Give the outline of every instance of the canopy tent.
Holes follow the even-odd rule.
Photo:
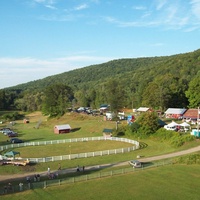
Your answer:
[[[4,156],[9,157],[13,157],[13,159],[15,159],[15,155],[20,155],[20,152],[12,151],[8,152],[7,151],[4,155]]]
[[[166,126],[172,127],[179,126],[181,125],[173,121],[171,123]]]
[[[189,124],[185,122],[184,122],[179,125],[185,127],[190,127],[190,124]]]

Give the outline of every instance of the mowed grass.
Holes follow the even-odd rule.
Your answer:
[[[97,200],[104,199],[127,200],[138,199],[145,200],[143,199],[154,200],[187,200],[189,199],[194,200],[198,200],[200,195],[199,187],[200,183],[199,165],[172,165],[168,166],[164,166],[122,175],[99,179],[91,180],[86,182],[82,182],[66,185],[51,187],[43,189],[36,189],[14,194],[6,195],[1,196],[1,199],[5,199],[14,200],[19,199],[21,200],[26,199],[33,200],[38,199],[49,200],[53,199],[86,200]]]
[[[23,120],[19,120],[15,122],[17,123],[11,128],[15,131],[18,132],[19,136],[24,142],[37,141],[56,140],[74,138],[89,137],[102,136],[102,132],[104,128],[115,128],[115,122],[111,121],[103,121],[103,117],[101,116],[97,116],[95,117],[82,114],[74,113],[69,113],[64,116],[60,118],[54,119],[49,119],[46,117],[42,116],[40,112],[36,112],[35,114],[31,114],[27,116],[30,120],[30,123],[25,124],[24,125]],[[72,129],[71,133],[65,134],[54,134],[54,127],[55,125],[59,125],[61,124],[68,124],[70,125]],[[8,138],[2,134],[0,134],[0,145],[4,145],[7,144],[7,140]],[[10,126],[9,122],[8,124],[4,124],[0,125],[0,127]],[[38,128],[37,129],[38,124],[40,124]]]
[[[54,119],[48,119],[39,112],[35,112],[28,115],[30,123],[24,125],[23,120],[16,121],[16,123],[13,127],[14,130],[19,133],[19,138],[23,139],[25,142],[38,141],[45,141],[56,140],[85,137],[102,136],[102,132],[104,128],[115,128],[116,123],[112,121],[103,121],[103,116],[91,116],[74,113],[69,113],[60,118]],[[78,165],[82,166],[101,165],[101,164],[114,163],[136,159],[137,155],[141,155],[143,157],[147,157],[164,154],[176,151],[185,149],[191,146],[195,146],[199,145],[199,141],[195,141],[187,144],[180,148],[175,148],[166,142],[160,142],[156,140],[148,139],[143,140],[136,138],[143,144],[143,148],[132,152],[121,154],[115,154],[111,155],[94,157],[77,159],[43,163],[39,163],[32,166],[19,167],[10,165],[5,165],[0,167],[0,175],[25,173],[30,172],[41,172],[46,171],[48,166],[50,166],[52,170],[57,170],[59,162],[63,168],[72,168]],[[70,153],[78,153],[91,152],[101,150],[120,148],[130,146],[130,144],[111,141],[109,142],[98,141],[100,142],[82,142],[66,144],[39,146],[10,149],[7,150],[12,150],[19,151],[21,157],[46,157],[60,155],[65,155]],[[72,128],[72,132],[67,134],[54,134],[53,130],[54,126],[60,124],[69,124]],[[8,138],[2,134],[0,134],[0,145],[8,144],[7,140]],[[38,124],[40,122],[40,126],[36,128]],[[0,126],[3,127],[7,125],[5,124]],[[121,127],[123,124],[120,124]]]
[[[24,157],[25,158],[37,158],[64,155],[74,154],[90,152],[107,150],[110,149],[117,149],[134,146],[131,144],[123,142],[113,141],[105,140],[107,141],[92,141],[76,142],[60,144],[45,145],[39,146],[30,146],[17,148],[13,148],[12,150],[20,152],[20,156]]]

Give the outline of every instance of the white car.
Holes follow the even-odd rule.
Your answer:
[[[133,168],[141,168],[142,167],[142,163],[140,161],[136,160],[133,160],[129,161],[129,164],[133,166]]]

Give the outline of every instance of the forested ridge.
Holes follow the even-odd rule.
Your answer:
[[[2,90],[5,98],[10,98],[10,104],[7,100],[4,105],[15,107],[26,110],[42,109],[42,103],[45,102],[45,92],[47,88],[57,84],[56,88],[58,89],[58,85],[65,85],[71,88],[73,92],[69,91],[71,95],[67,106],[89,106],[94,108],[98,108],[100,104],[105,103],[112,104],[115,109],[122,107],[131,107],[146,106],[163,110],[169,107],[196,107],[200,103],[198,94],[200,94],[199,88],[200,72],[200,50],[195,50],[197,51],[169,56],[119,59],[96,65],[94,65],[47,77],[46,78],[22,84]],[[27,103],[31,97],[35,104],[33,107]],[[196,96],[192,95],[196,92]],[[114,99],[118,99],[117,103]]]

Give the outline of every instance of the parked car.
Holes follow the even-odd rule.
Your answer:
[[[8,134],[14,132],[10,130],[5,130],[3,133],[6,137]]]
[[[1,129],[0,130],[1,133],[7,132],[12,130],[9,128],[3,128]]]
[[[133,166],[133,168],[141,168],[142,167],[142,163],[140,161],[136,160],[133,160],[129,161],[129,164]]]
[[[14,138],[10,139],[10,142],[13,143],[23,143],[23,140],[22,140],[18,138]]]
[[[9,137],[17,137],[18,135],[18,133],[11,131],[12,132],[8,132],[7,135]]]

